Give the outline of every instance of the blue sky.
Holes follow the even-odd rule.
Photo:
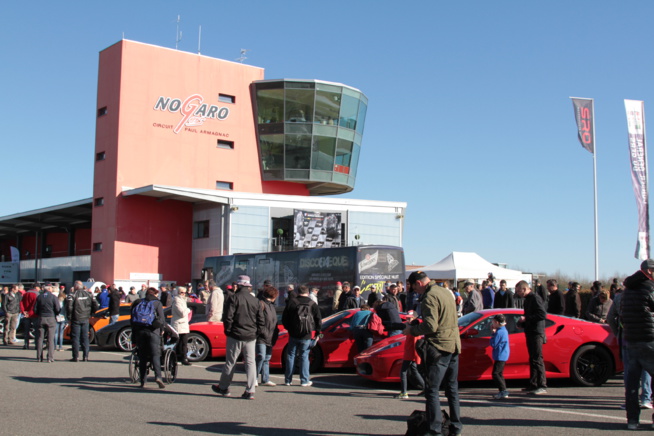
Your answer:
[[[265,68],[266,78],[302,78],[340,82],[361,89],[370,99],[355,190],[346,197],[408,202],[404,243],[407,263],[424,264],[435,262],[453,251],[475,251],[488,260],[531,272],[564,273],[581,279],[594,277],[593,183],[592,156],[578,144],[570,96],[594,98],[596,115],[600,277],[624,276],[639,268],[634,255],[637,231],[636,205],[630,179],[624,98],[645,100],[646,113],[652,96],[654,1],[560,1],[538,2],[512,1],[329,1],[169,1],[2,2],[0,82],[0,156],[5,184],[0,203],[0,216],[91,197],[98,53],[122,38],[174,48],[177,16],[182,15],[180,50],[198,52],[198,27],[202,26],[201,54],[229,60],[237,59],[241,48],[249,49],[245,63]]]

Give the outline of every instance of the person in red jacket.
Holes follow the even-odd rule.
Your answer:
[[[20,309],[23,316],[25,318],[23,322],[24,334],[24,344],[23,349],[29,350],[30,330],[34,327],[35,329],[38,325],[38,317],[34,312],[34,308],[37,298],[39,295],[40,288],[38,286],[33,289],[25,293],[20,303]]]

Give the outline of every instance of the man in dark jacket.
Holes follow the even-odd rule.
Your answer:
[[[499,288],[495,295],[493,306],[495,308],[514,308],[514,297],[513,293],[507,288],[507,284],[506,280],[501,280]]]
[[[99,304],[92,294],[85,289],[81,281],[74,282],[74,292],[67,297],[65,302],[67,317],[71,324],[72,362],[77,362],[79,358],[79,350],[81,344],[83,361],[88,361],[90,348],[89,345],[89,318],[99,309]]]
[[[396,303],[390,301],[387,295],[378,306],[376,309],[376,313],[381,319],[385,329],[388,333],[388,338],[402,333],[405,327],[406,327],[399,315]]]
[[[547,312],[552,314],[559,315],[563,315],[565,310],[565,305],[564,296],[562,292],[558,288],[558,284],[555,279],[551,279],[547,281],[547,288],[549,293],[549,297],[547,303]]]
[[[299,286],[298,297],[287,305],[282,316],[282,321],[289,334],[285,366],[285,385],[290,386],[292,381],[296,355],[299,359],[300,367],[300,380],[303,387],[311,386],[309,366],[309,352],[314,330],[317,337],[321,332],[321,315],[318,306],[309,297],[309,289],[305,286]]]
[[[366,303],[364,299],[361,295],[361,290],[359,286],[354,286],[351,292],[346,295],[345,300],[343,307],[343,310],[359,308]]]
[[[16,343],[16,332],[20,311],[20,305],[22,294],[18,292],[18,289],[16,285],[12,285],[8,293],[2,295],[2,306],[5,312],[4,329],[4,334],[3,341],[4,345],[10,345]]]
[[[37,298],[34,308],[34,312],[38,317],[38,328],[35,340],[37,355],[36,354],[37,361],[43,362],[43,340],[46,329],[48,334],[48,341],[47,362],[54,362],[54,346],[56,322],[55,318],[60,312],[60,306],[58,298],[52,295],[53,287],[49,285],[44,287],[45,292]]]
[[[638,428],[640,412],[638,395],[639,385],[642,369],[654,375],[654,259],[648,259],[641,264],[641,269],[624,281],[625,287],[621,303],[620,314],[623,330],[623,339],[628,345],[626,350],[628,355],[628,366],[625,370],[627,377],[625,388],[626,411],[629,430],[634,430]]]
[[[119,317],[120,309],[120,303],[121,297],[120,292],[115,285],[111,285],[110,290],[108,311],[110,318],[109,326],[117,322]]]
[[[581,318],[581,299],[579,293],[581,287],[579,283],[573,282],[570,286],[569,290],[564,296],[564,315],[570,317]]]
[[[252,288],[249,276],[241,275],[236,282],[237,291],[226,298],[224,303],[223,314],[224,331],[227,338],[225,363],[223,367],[219,383],[212,386],[212,390],[222,396],[231,396],[229,389],[238,357],[243,352],[247,380],[245,391],[241,398],[248,399],[254,399],[255,385],[257,377],[256,373],[255,352],[256,340],[259,334],[264,327],[264,314],[259,301],[251,294]]]
[[[546,340],[545,331],[545,322],[547,313],[545,303],[539,295],[532,291],[526,281],[520,281],[516,286],[516,295],[521,298],[524,298],[524,316],[521,317],[518,325],[524,329],[529,357],[530,371],[530,379],[529,386],[523,390],[530,394],[538,395],[547,393],[546,379],[544,361],[542,351],[542,347]]]
[[[161,373],[161,337],[162,329],[166,323],[163,311],[163,307],[158,297],[159,289],[152,287],[147,289],[146,298],[132,302],[131,311],[132,315],[131,319],[132,337],[137,349],[139,360],[139,364],[140,386],[143,388],[146,382],[148,365],[151,361],[155,376],[155,382],[161,389],[165,388]],[[147,302],[151,307],[154,312],[154,318],[149,324],[141,323],[138,318],[134,316],[136,309],[142,302]]]

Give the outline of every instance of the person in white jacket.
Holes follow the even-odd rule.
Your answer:
[[[179,333],[178,352],[183,365],[190,365],[187,354],[188,353],[186,335],[190,332],[189,325],[189,320],[191,312],[187,305],[187,288],[180,285],[177,289],[177,295],[174,299],[172,307],[172,327]]]
[[[222,320],[224,299],[224,294],[221,288],[217,286],[213,286],[211,293],[208,300],[206,309],[207,317],[207,322],[221,322]]]

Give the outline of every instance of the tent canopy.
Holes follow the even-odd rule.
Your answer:
[[[491,272],[497,280],[505,279],[510,287],[521,280],[531,281],[530,274],[523,274],[521,271],[503,268],[497,266],[487,261],[477,254],[473,252],[453,252],[440,261],[422,268],[409,270],[408,272],[417,271],[422,271],[426,273],[429,278],[437,280],[450,280],[473,279],[473,280],[486,279]]]

